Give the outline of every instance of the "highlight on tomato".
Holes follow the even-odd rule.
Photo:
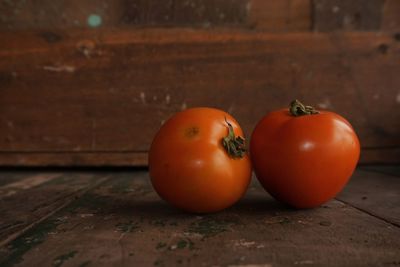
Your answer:
[[[176,114],[164,123],[154,138],[149,151],[149,171],[153,187],[160,197],[174,206],[189,212],[202,213],[215,212],[227,208],[240,199],[245,192],[251,179],[251,162],[246,150],[243,132],[236,120],[226,112],[212,108],[201,107],[188,109]]]
[[[297,208],[311,208],[319,206],[336,196],[344,187],[353,173],[359,158],[360,150],[360,144],[357,136],[353,128],[347,120],[335,113],[328,111],[319,111],[310,106],[306,106],[297,100],[291,103],[289,108],[274,111],[269,113],[259,121],[252,134],[250,145],[250,153],[253,166],[256,176],[264,188],[276,199]]]

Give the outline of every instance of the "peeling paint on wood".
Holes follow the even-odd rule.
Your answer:
[[[52,72],[63,72],[74,73],[76,69],[74,66],[64,65],[61,65],[57,66],[43,66],[43,70],[49,71]]]

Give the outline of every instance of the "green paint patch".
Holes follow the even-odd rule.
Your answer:
[[[44,242],[50,232],[57,228],[57,226],[62,223],[56,219],[52,219],[40,224],[27,232],[10,243],[8,247],[9,251],[7,257],[0,259],[0,266],[6,267],[13,266],[18,263],[22,261],[22,256],[28,251],[34,247]]]
[[[159,242],[156,246],[157,251],[158,250],[166,247],[167,245],[167,244],[163,242]]]
[[[194,250],[195,249],[194,245],[194,241],[193,243],[189,238],[188,241],[188,246],[189,250]]]
[[[60,216],[63,214],[70,212],[75,212],[75,210],[81,207],[97,209],[111,203],[111,198],[87,193],[74,201],[66,207],[62,209],[48,219],[44,221],[9,243],[6,249],[0,251],[0,266],[4,267],[13,266],[21,262],[24,254],[33,248],[46,241],[48,235],[56,230],[58,226],[66,222],[66,216]]]
[[[188,244],[189,243],[185,240],[180,240],[177,244],[177,248],[180,249],[181,249],[185,248]]]
[[[64,211],[72,213],[76,213],[77,211],[76,210],[80,208],[90,209],[88,210],[96,211],[103,208],[109,206],[111,202],[112,204],[112,200],[110,197],[97,195],[97,194],[88,193],[77,199],[71,203],[68,207],[66,207]]]
[[[124,194],[129,193],[135,191],[132,187],[131,189],[132,181],[132,177],[130,176],[125,176],[120,178],[119,178],[115,181],[113,183],[110,191],[113,193],[120,193]]]
[[[279,222],[279,223],[283,225],[285,224],[289,224],[291,222],[289,218],[285,217]]]
[[[223,232],[227,231],[234,222],[230,221],[222,220],[216,220],[208,218],[204,218],[202,219],[194,222],[190,224],[188,231],[192,233],[196,233],[202,235],[203,237],[204,238],[214,236]]]
[[[78,266],[81,267],[86,267],[92,262],[90,261],[86,261],[82,263]]]
[[[153,265],[156,266],[164,266],[164,262],[161,260],[157,260],[155,261],[154,261]]]
[[[128,233],[134,232],[135,230],[139,228],[139,224],[136,222],[130,221],[126,223],[120,223],[116,225],[117,229],[119,232]]]
[[[72,258],[76,255],[77,251],[71,251],[65,254],[61,255],[54,259],[53,263],[53,267],[58,267],[62,266],[64,262]]]
[[[87,24],[91,27],[97,27],[101,25],[102,24],[102,20],[101,16],[100,16],[96,14],[92,14],[88,16],[87,20]]]
[[[151,225],[156,226],[165,227],[167,223],[167,221],[166,220],[158,219],[156,220],[154,220],[150,222]]]
[[[189,239],[180,239],[176,244],[169,247],[170,250],[183,249],[188,248],[186,249],[193,250],[194,248],[194,243]]]

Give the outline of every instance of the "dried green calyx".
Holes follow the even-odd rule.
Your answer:
[[[297,100],[293,100],[290,104],[289,111],[291,115],[296,116],[311,115],[320,113],[315,108],[311,106],[307,106],[303,104],[299,101]]]
[[[228,134],[226,137],[222,138],[222,144],[225,149],[230,157],[235,158],[243,158],[246,152],[245,141],[245,139],[240,136],[235,136],[235,134],[233,130],[233,126],[225,119],[226,124],[227,122],[228,130]]]

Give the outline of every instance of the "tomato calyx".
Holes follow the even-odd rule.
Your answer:
[[[233,130],[233,126],[228,122],[226,118],[225,119],[226,124],[227,122],[228,130],[228,134],[226,137],[222,138],[222,144],[229,156],[233,158],[243,158],[246,152],[245,141],[245,139],[240,136],[235,136],[235,134]]]
[[[290,103],[289,112],[292,116],[299,116],[308,115],[319,114],[319,110],[318,112],[314,107],[305,105],[300,102],[298,99],[294,100]]]

